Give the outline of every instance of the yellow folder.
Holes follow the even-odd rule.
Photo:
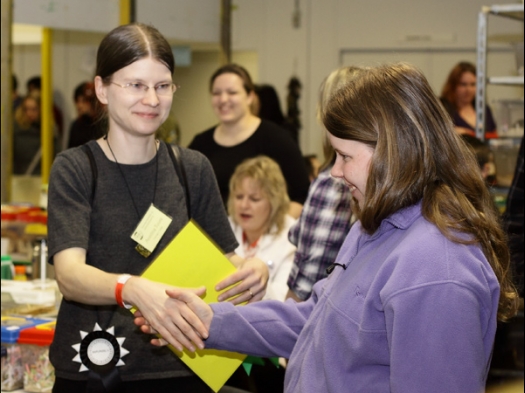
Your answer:
[[[226,258],[221,250],[192,219],[175,237],[143,273],[142,276],[151,280],[179,287],[197,287],[206,286],[206,294],[203,300],[208,303],[217,302],[219,293],[214,289],[217,283],[236,271],[235,266]],[[169,347],[175,352],[186,365],[190,368],[216,393],[242,363],[246,356],[238,353],[210,349],[198,350],[194,353],[188,351],[180,352],[170,345]]]

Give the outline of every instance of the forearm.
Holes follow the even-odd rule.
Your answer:
[[[89,305],[105,305],[116,304],[115,295],[115,288],[119,274],[107,273],[85,263],[86,250],[79,248],[72,248],[57,253],[54,257],[55,274],[59,288],[63,295],[66,299]]]

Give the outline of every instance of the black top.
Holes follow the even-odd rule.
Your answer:
[[[259,155],[265,155],[273,159],[279,164],[287,184],[289,197],[293,201],[303,204],[307,196],[310,183],[307,169],[298,146],[290,136],[288,131],[269,121],[261,119],[261,123],[257,129],[248,139],[237,145],[227,147],[217,144],[213,137],[215,126],[195,136],[193,140],[188,147],[201,152],[210,160],[216,176],[223,201],[226,205],[229,192],[229,181],[237,165],[246,159],[255,157]]]
[[[49,184],[48,217],[48,241],[50,262],[59,251],[74,247],[79,247],[87,250],[87,264],[110,273],[127,273],[139,276],[188,221],[184,192],[165,144],[161,144],[158,151],[158,179],[156,183],[156,159],[137,165],[116,164],[107,158],[97,142],[93,141],[87,143],[92,150],[97,166],[98,177],[94,197],[91,201],[93,175],[87,155],[79,148],[68,149],[58,155],[52,167]],[[91,332],[96,322],[104,330],[114,326],[116,337],[126,337],[123,347],[131,352],[123,358],[125,365],[117,368],[124,381],[194,375],[167,347],[157,348],[148,343],[150,337],[139,332],[134,325],[129,311],[116,306],[90,306],[63,299],[58,314],[55,338],[50,348],[50,358],[58,377],[76,380],[86,379],[89,373],[79,372],[80,364],[72,361],[77,353],[72,346],[81,341],[80,331]],[[202,154],[186,149],[181,149],[181,157],[185,167],[191,199],[192,217],[209,235],[225,253],[233,252],[238,245],[221,202],[212,169],[208,161]],[[151,256],[144,258],[135,249],[135,243],[130,236],[154,199],[155,206],[174,219]],[[183,259],[177,258],[172,263],[186,263]]]

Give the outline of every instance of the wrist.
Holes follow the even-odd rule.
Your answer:
[[[128,274],[123,274],[118,277],[117,282],[115,288],[115,297],[116,301],[119,306],[127,309],[131,309],[132,307],[133,306],[129,304],[124,301],[123,296],[123,290],[125,285],[132,276]]]

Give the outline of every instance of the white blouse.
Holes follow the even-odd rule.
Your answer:
[[[288,290],[287,282],[292,265],[296,248],[288,239],[288,230],[295,224],[296,220],[290,216],[285,216],[285,224],[281,232],[277,234],[277,226],[273,227],[270,233],[264,235],[259,239],[255,248],[255,255],[266,263],[269,269],[269,279],[264,299],[272,299],[284,301]],[[243,229],[238,225],[236,225],[230,217],[229,220],[239,245],[239,247],[234,252],[243,258],[247,257],[245,248],[243,244]]]

